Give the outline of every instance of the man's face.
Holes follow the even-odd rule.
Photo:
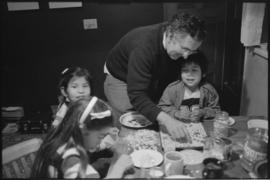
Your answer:
[[[189,35],[188,34],[184,34],[176,33],[178,34],[174,34],[171,38],[170,35],[166,36],[165,44],[165,48],[168,54],[171,59],[176,60],[181,57],[185,58],[185,59],[191,54],[195,53],[202,43],[202,41],[199,41],[193,38]]]

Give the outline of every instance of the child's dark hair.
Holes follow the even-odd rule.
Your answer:
[[[62,71],[59,82],[58,86],[59,90],[61,87],[64,87],[65,92],[66,91],[69,81],[74,77],[85,77],[85,78],[89,84],[89,85],[91,89],[92,83],[92,76],[88,70],[84,68],[78,67],[72,67],[70,68],[66,68],[66,69]]]
[[[185,65],[194,63],[195,64],[200,66],[202,73],[202,77],[201,82],[200,84],[204,82],[205,82],[206,78],[206,76],[208,68],[208,60],[204,53],[200,51],[197,52],[188,56],[188,58],[186,59],[183,58],[180,63],[180,70],[182,73],[182,69]],[[181,75],[180,78],[181,80]]]
[[[112,126],[113,124],[112,116],[110,115],[99,118],[95,118],[92,113],[108,112],[112,112],[110,106],[103,101],[99,99],[97,101],[92,109],[91,113],[87,115],[83,123],[83,127],[81,127],[80,119],[86,108],[89,104],[93,97],[88,99],[81,99],[75,102],[71,103],[69,108],[62,122],[56,129],[52,128],[48,133],[43,142],[37,154],[31,173],[31,177],[36,178],[49,178],[48,169],[49,165],[55,165],[55,163],[58,168],[62,158],[57,152],[58,148],[67,143],[67,148],[68,148],[75,144],[75,147],[78,149],[82,163],[81,173],[84,173],[87,163],[88,158],[87,152],[83,147],[83,139],[82,128],[86,128],[88,130],[99,130],[106,127]]]

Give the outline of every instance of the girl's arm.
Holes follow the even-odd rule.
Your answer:
[[[122,178],[125,171],[131,167],[132,167],[133,163],[130,156],[126,154],[122,154],[118,159],[113,159],[110,168],[109,168],[107,176],[105,177],[106,179],[115,178]]]
[[[100,177],[98,173],[92,166],[88,164],[86,165],[86,169],[85,171],[81,171],[82,163],[81,165],[81,160],[78,155],[77,157],[73,155],[68,157],[63,160],[61,168],[63,175],[63,177],[64,179],[69,178],[90,178],[98,178]]]
[[[114,153],[114,154],[112,158],[111,164],[107,174],[106,178],[121,178],[126,170],[132,167],[133,163],[130,156],[128,155],[134,150],[128,145],[128,141],[120,139],[117,140],[115,144],[111,147],[111,149]]]
[[[182,118],[181,117],[181,114],[179,110],[177,109],[176,105],[177,97],[177,93],[181,93],[179,92],[177,92],[177,88],[173,85],[172,86],[171,84],[167,86],[163,93],[162,97],[161,97],[159,102],[158,105],[161,109],[172,117],[178,119]]]

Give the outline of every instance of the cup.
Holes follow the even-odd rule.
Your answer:
[[[216,158],[222,160],[229,160],[230,156],[231,143],[232,143],[230,139],[226,138],[225,138],[207,137],[205,141],[203,152],[204,153],[204,157],[207,158],[211,157]]]
[[[214,129],[214,133],[215,137],[228,137],[229,133],[229,123],[228,125],[229,114],[225,111],[221,111],[217,113],[214,119],[214,124],[213,122]]]
[[[168,151],[170,152],[166,152],[164,156],[164,163],[165,175],[168,176],[175,175],[179,175],[183,174],[184,160],[180,153],[181,152],[173,151]]]
[[[222,178],[223,176],[223,170],[224,166],[222,162],[221,161],[221,160],[214,158],[205,158],[203,162],[204,168],[202,172],[202,177],[206,179],[211,179],[215,178],[213,179]]]
[[[224,137],[220,139],[224,142],[223,146],[224,144],[223,153],[223,159],[224,161],[228,161],[231,160],[232,146],[232,141],[230,139],[226,138],[225,139]]]

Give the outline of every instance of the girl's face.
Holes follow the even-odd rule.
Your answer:
[[[181,77],[183,82],[188,88],[192,89],[197,88],[202,78],[202,72],[200,66],[196,64],[192,63],[190,64],[186,64],[182,67],[181,72]]]
[[[105,127],[107,128],[103,128],[100,130],[85,130],[83,137],[84,143],[84,147],[91,152],[93,152],[99,149],[100,144],[102,139],[110,133],[112,127]]]
[[[191,54],[192,54],[197,51],[202,42],[196,40],[189,35],[178,34],[174,34],[172,38],[171,38],[167,36],[166,39],[166,43],[165,47],[168,54],[171,59],[176,60],[181,57],[185,58],[185,59]]]
[[[74,76],[69,82],[65,91],[63,87],[61,90],[62,94],[71,102],[77,101],[78,100],[82,98],[89,97],[91,92],[91,90],[90,86],[88,82],[85,78],[86,77],[80,77]]]

